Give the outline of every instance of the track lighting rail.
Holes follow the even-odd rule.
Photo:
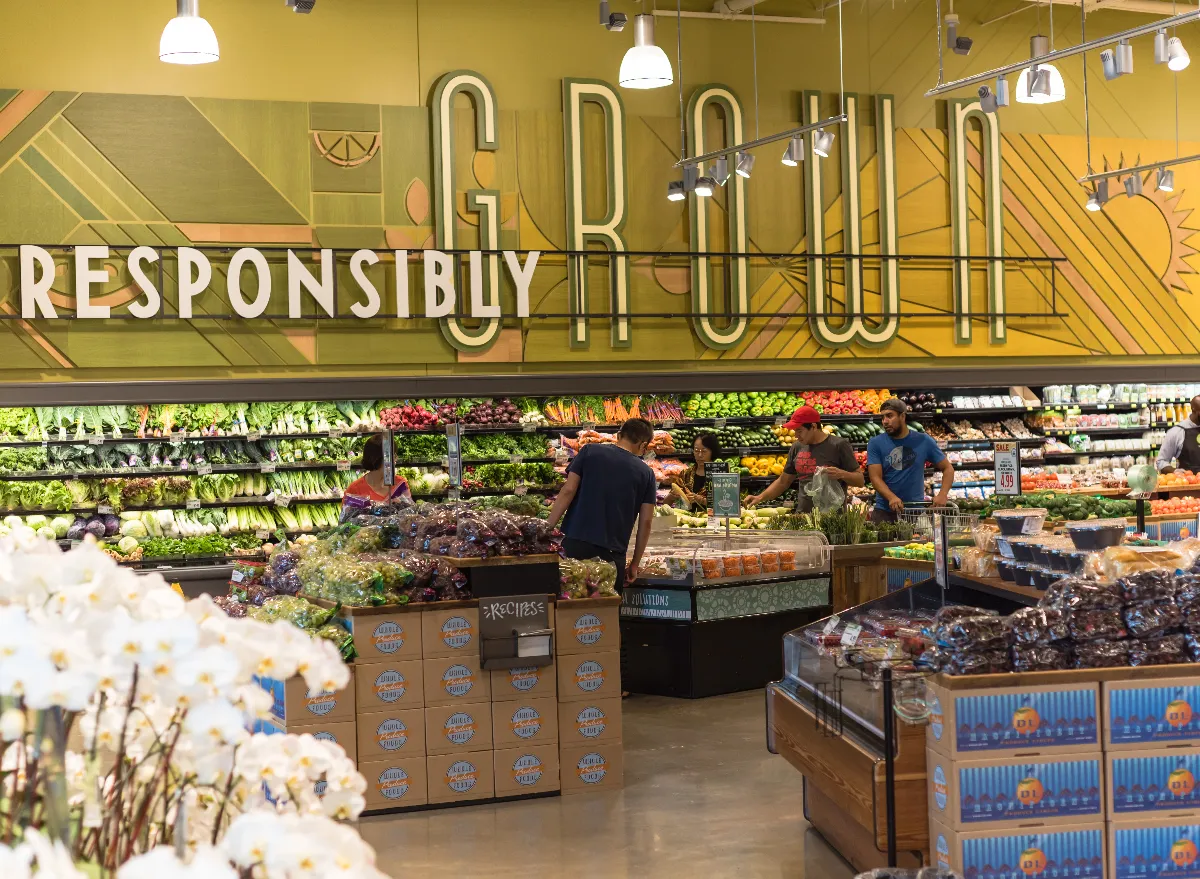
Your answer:
[[[715,151],[692,157],[685,158],[675,163],[673,167],[690,167],[719,158],[723,156],[728,156],[769,144],[781,141],[819,129],[832,126],[846,122],[847,117],[843,114],[817,121],[792,129],[759,138],[755,140],[723,148]]]
[[[1195,161],[1200,161],[1200,153],[1188,156],[1168,159],[1157,162],[1141,165],[1115,169],[1103,172],[1092,174],[1078,178],[1077,182],[1083,184],[1117,177],[1135,173],[1142,173],[1153,170],[1170,167]]]

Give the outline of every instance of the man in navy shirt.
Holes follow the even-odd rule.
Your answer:
[[[924,478],[926,462],[932,463],[942,474],[941,486],[934,500],[934,506],[945,506],[954,480],[954,469],[934,440],[924,433],[910,430],[907,425],[907,407],[900,399],[890,398],[881,407],[883,434],[873,437],[868,444],[867,459],[869,477],[877,493],[876,504],[872,514],[874,520],[894,521],[905,505],[923,502],[925,498]]]
[[[592,443],[582,447],[567,469],[567,478],[550,511],[549,522],[554,527],[565,514],[562,529],[564,534],[563,549],[567,558],[580,559],[601,558],[615,565],[617,573],[616,588],[620,593],[625,582],[637,578],[637,569],[648,542],[656,499],[656,481],[653,471],[641,460],[653,438],[653,427],[645,419],[633,418],[624,422],[613,444]],[[626,569],[628,546],[635,521],[639,523],[635,549]]]

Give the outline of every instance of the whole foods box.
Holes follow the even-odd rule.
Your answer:
[[[951,829],[964,830],[1026,827],[1105,820],[1101,755],[1069,755],[1018,760],[1010,759],[973,761],[954,760],[931,749],[926,749],[928,798],[931,820]]]
[[[1200,816],[1200,786],[1196,783],[1200,775],[1200,748],[1176,749],[1172,748],[1113,752],[1108,755],[1107,788],[1107,805],[1110,820],[1145,820],[1158,815],[1169,814],[1175,817]]]
[[[1200,821],[1163,818],[1158,820],[1135,822],[1111,822],[1108,827],[1109,879],[1200,879]]]
[[[491,703],[493,728],[492,733],[493,746],[497,749],[533,745],[552,744],[558,742],[558,722],[559,704],[553,696],[512,702],[495,702]]]
[[[501,797],[553,792],[560,790],[559,773],[559,755],[557,745],[553,743],[506,749],[497,749],[494,753],[495,795]]]
[[[407,757],[359,762],[359,771],[367,780],[367,788],[364,795],[367,810],[402,808],[427,804],[429,800],[428,794],[426,758],[422,756]]]
[[[478,607],[463,607],[461,602],[453,602],[454,607],[442,608],[435,605],[421,614],[422,626],[422,655],[426,658],[454,656],[472,656],[478,661],[479,651],[479,630]]]
[[[1020,753],[1029,755],[1100,751],[1099,730],[1099,684],[1082,684],[1016,688],[947,689],[935,680],[928,683],[928,699],[931,713],[927,731],[927,746],[949,757],[983,759]]]
[[[294,676],[285,681],[271,678],[256,677],[255,681],[273,697],[271,712],[274,722],[291,732],[296,727],[352,719],[356,712],[355,669],[351,667],[351,677],[347,687],[339,691],[321,691],[308,689],[301,676]]]
[[[1060,825],[1033,831],[1008,830],[956,831],[934,822],[929,827],[932,866],[981,879],[1021,879],[1063,877],[1073,879],[1106,879],[1104,823]]]
[[[423,661],[418,659],[357,664],[356,669],[358,714],[424,707],[424,674]]]
[[[556,653],[560,655],[618,649],[620,640],[619,621],[620,598],[582,599],[557,602],[556,641]]]
[[[457,754],[430,756],[426,758],[430,803],[443,803],[487,799],[495,796],[494,763],[493,750],[484,750]]]
[[[611,696],[619,696],[621,691],[620,672],[620,655],[618,649],[613,651],[581,653],[558,657],[558,697],[561,702],[599,699]]]
[[[493,702],[534,698],[546,696],[555,697],[557,689],[556,669],[554,663],[540,667],[534,666],[518,668],[491,670],[490,675],[491,697]]]
[[[1104,736],[1104,750],[1127,750],[1200,744],[1200,679],[1193,677],[1150,680],[1139,683],[1133,680],[1105,683],[1103,693],[1105,713]]]
[[[560,778],[562,793],[572,793],[620,788],[623,784],[623,745],[619,742],[605,742],[579,746],[560,745]]]
[[[316,739],[341,746],[350,760],[357,761],[358,755],[356,736],[356,723],[352,720],[344,720],[321,723],[289,730],[270,721],[256,720],[253,726],[252,732],[270,735],[290,732],[294,734],[310,734]]]
[[[567,702],[560,702],[558,708],[558,735],[563,746],[582,746],[592,743],[620,742],[622,738],[622,700],[618,695],[610,698]]]
[[[414,605],[411,609],[397,610],[389,608],[387,613],[376,613],[376,608],[355,608],[344,616],[342,621],[354,636],[359,662],[373,662],[406,659],[420,659],[422,655],[422,613],[419,605]]]
[[[425,733],[426,751],[430,756],[488,749],[493,747],[491,703],[479,703],[425,708]]]
[[[357,748],[359,760],[366,761],[426,756],[425,731],[425,716],[423,707],[406,709],[395,709],[367,714],[360,714],[357,719]]]
[[[480,668],[478,657],[466,656],[427,659],[423,661],[425,707],[449,705],[461,703],[490,701],[491,695],[491,675]]]

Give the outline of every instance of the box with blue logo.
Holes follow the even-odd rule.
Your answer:
[[[956,832],[935,822],[930,825],[930,857],[933,865],[945,870],[953,870],[964,876],[982,879],[1016,879],[1067,877],[1071,879],[1106,879],[1105,835],[1103,822],[1063,825],[1030,831],[1000,830]]]
[[[1113,822],[1108,825],[1109,879],[1200,879],[1200,821],[1194,818],[1189,820],[1167,819],[1138,822]]]
[[[1200,817],[1200,747],[1177,748],[1114,752],[1108,755],[1107,788],[1108,817],[1110,821],[1147,820],[1153,816]]]
[[[309,689],[300,676],[294,676],[286,681],[263,677],[255,677],[255,682],[272,695],[273,703],[271,711],[273,721],[291,733],[298,728],[337,721],[354,720],[356,707],[353,667],[351,667],[351,678],[346,688],[339,691],[318,691]]]
[[[946,686],[947,681],[935,679],[928,683],[928,697],[931,713],[927,731],[927,746],[947,756],[959,759],[996,759],[1020,753],[1025,755],[1100,752],[1099,714],[1100,700],[1099,685],[1094,683],[1016,688],[977,688]]]
[[[1105,820],[1101,754],[1080,754],[1046,757],[976,761],[954,760],[927,748],[927,779],[930,820],[954,830],[1009,828],[1027,828]]]
[[[1132,681],[1108,682],[1104,684],[1104,746],[1106,751],[1132,750],[1196,745],[1200,746],[1200,679],[1191,677],[1150,680],[1139,683]]]

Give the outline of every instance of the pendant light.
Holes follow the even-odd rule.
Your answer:
[[[669,86],[674,82],[673,71],[666,53],[654,43],[654,19],[652,14],[641,13],[634,17],[634,45],[625,54],[619,71],[619,82],[622,87],[636,89],[651,89]]]
[[[1045,63],[1036,63],[1022,71],[1017,79],[1015,99],[1019,103],[1042,104],[1064,101],[1066,96],[1065,84],[1061,74],[1053,64]],[[1034,61],[1049,51],[1048,40],[1045,35],[1035,35],[1030,39],[1031,57]]]
[[[1171,37],[1167,43],[1167,65],[1170,70],[1176,72],[1184,70],[1190,63],[1190,57],[1187,51],[1178,37]]]
[[[160,60],[167,63],[186,65],[193,65],[211,63],[219,60],[219,49],[216,35],[210,24],[199,15],[198,6],[199,0],[177,0],[177,16],[167,23],[160,40]]]

